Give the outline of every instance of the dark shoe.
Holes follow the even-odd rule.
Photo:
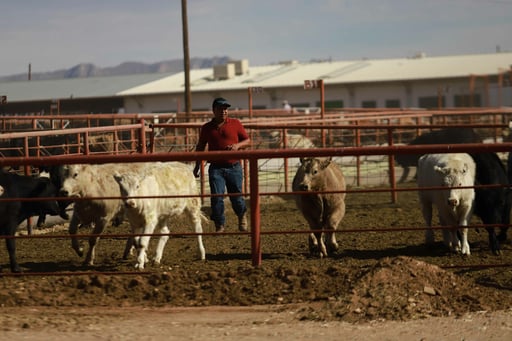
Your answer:
[[[225,226],[223,225],[216,225],[216,232],[219,233],[225,232]]]
[[[244,232],[246,232],[248,229],[247,214],[245,213],[238,217],[239,221],[239,231]]]

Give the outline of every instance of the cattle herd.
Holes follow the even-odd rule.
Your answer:
[[[1,170],[0,176],[0,232],[5,238],[12,273],[22,271],[16,260],[15,234],[19,224],[31,216],[59,215],[66,218],[66,207],[73,204],[68,228],[72,247],[80,257],[85,253],[76,235],[79,226],[93,226],[85,259],[85,264],[94,265],[95,249],[101,234],[109,224],[118,225],[125,220],[129,222],[133,236],[127,239],[123,258],[128,258],[132,250],[136,250],[135,268],[143,270],[148,260],[148,247],[151,234],[159,232],[160,236],[155,254],[151,261],[159,263],[168,238],[170,221],[183,213],[187,215],[192,231],[197,234],[199,260],[205,260],[206,254],[201,235],[203,222],[208,221],[202,210],[198,187],[190,166],[179,162],[132,163],[130,164],[70,165],[48,167],[49,177],[20,176]],[[497,255],[501,252],[500,244],[506,240],[511,208],[511,199],[508,185],[510,181],[506,168],[495,153],[479,153],[433,154],[421,155],[397,155],[396,162],[405,168],[416,166],[420,203],[426,227],[426,244],[435,241],[432,227],[433,209],[437,209],[440,225],[450,227],[443,230],[444,242],[451,251],[470,256],[467,228],[473,214],[481,218],[488,232],[490,250]],[[303,158],[293,180],[293,190],[297,207],[310,227],[309,252],[320,257],[326,257],[339,248],[334,232],[344,217],[345,213],[346,185],[342,170],[331,158]],[[481,138],[471,129],[445,130],[423,134],[412,144],[482,142]],[[508,167],[510,172],[512,161],[509,156]],[[479,187],[479,185],[501,185],[490,187]]]

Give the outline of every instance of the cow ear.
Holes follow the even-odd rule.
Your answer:
[[[329,157],[329,158],[322,160],[320,164],[322,169],[323,169],[327,168],[330,164],[332,160],[332,157]]]
[[[442,174],[445,174],[445,168],[443,168],[437,165],[434,166],[434,171]]]
[[[304,157],[300,157],[300,160],[301,164],[305,164],[304,163],[306,159]]]
[[[119,173],[115,172],[117,173],[113,174],[114,179],[118,182],[121,182],[122,178],[122,177]]]

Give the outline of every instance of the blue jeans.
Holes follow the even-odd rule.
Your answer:
[[[222,166],[211,164],[209,168],[209,181],[211,194],[224,194],[226,189],[229,194],[234,193],[242,194],[243,174],[241,164],[238,162],[232,165],[224,165]],[[211,196],[211,218],[215,223],[216,226],[225,225],[224,200],[224,196]],[[242,195],[229,196],[234,211],[237,216],[243,215],[247,211],[245,200]]]

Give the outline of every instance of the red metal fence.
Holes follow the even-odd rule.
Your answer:
[[[139,123],[100,127],[63,129],[39,132],[9,133],[0,135],[0,139],[18,138],[19,133],[26,142],[30,138],[40,138],[45,135],[72,134],[80,135],[78,152],[61,155],[57,157],[45,155],[33,147],[34,156],[29,147],[29,143],[24,143],[24,156],[16,156],[0,157],[0,166],[7,167],[22,166],[26,168],[47,165],[86,163],[101,163],[116,162],[120,163],[170,161],[194,162],[198,160],[220,160],[238,158],[245,160],[248,187],[245,194],[249,196],[251,205],[250,232],[239,234],[247,234],[251,238],[252,264],[259,267],[262,262],[261,235],[276,233],[275,231],[261,231],[260,210],[260,201],[262,196],[279,193],[294,194],[287,188],[289,181],[287,177],[289,169],[284,169],[285,176],[284,191],[262,191],[261,180],[262,173],[260,165],[261,161],[278,159],[287,160],[306,156],[323,157],[355,157],[358,161],[361,157],[380,155],[388,158],[387,181],[378,188],[359,188],[360,183],[349,191],[371,192],[376,190],[390,192],[392,202],[396,201],[396,196],[402,189],[396,187],[393,160],[395,154],[413,154],[459,152],[488,152],[507,153],[512,150],[512,143],[508,142],[479,144],[406,146],[395,144],[395,138],[402,135],[407,131],[419,131],[446,127],[446,124],[416,124],[412,125],[392,124],[389,116],[377,115],[381,119],[390,120],[385,124],[334,124],[318,123],[313,119],[302,124],[286,124],[263,122],[247,122],[246,126],[253,134],[261,136],[262,131],[279,130],[284,148],[270,149],[266,148],[243,151],[215,152],[193,152],[190,147],[194,145],[199,124],[179,123],[172,124],[148,123],[139,117]],[[129,132],[128,143],[138,147],[114,152],[88,153],[88,134],[120,132],[124,130]],[[342,131],[350,131],[349,135],[353,137],[352,142],[347,146],[333,142],[334,147],[289,149],[286,145],[286,134],[297,129],[305,134],[318,140],[336,141],[336,137],[342,135]],[[509,111],[504,111],[498,119],[495,112],[491,112],[487,122],[477,124],[465,122],[464,126],[482,130],[496,141],[501,140],[502,132],[508,130],[508,120]],[[166,136],[172,139],[180,138],[186,140],[184,150],[176,151],[156,151],[156,145],[159,138],[165,141]],[[358,137],[362,137],[362,132],[373,138],[372,144],[364,144]],[[393,231],[408,230],[411,227],[396,227],[388,229]],[[382,136],[385,145],[376,145],[377,136]],[[283,233],[308,233],[308,231],[288,231]],[[346,229],[338,233],[346,233],[357,232]],[[460,112],[449,112],[448,116],[461,114]],[[102,235],[102,237],[120,237],[120,235]],[[185,136],[170,132],[185,132]],[[207,197],[207,191],[203,189],[202,196]],[[466,119],[471,114],[462,114]],[[156,136],[159,131],[162,136]],[[162,141],[161,146],[167,144]]]

